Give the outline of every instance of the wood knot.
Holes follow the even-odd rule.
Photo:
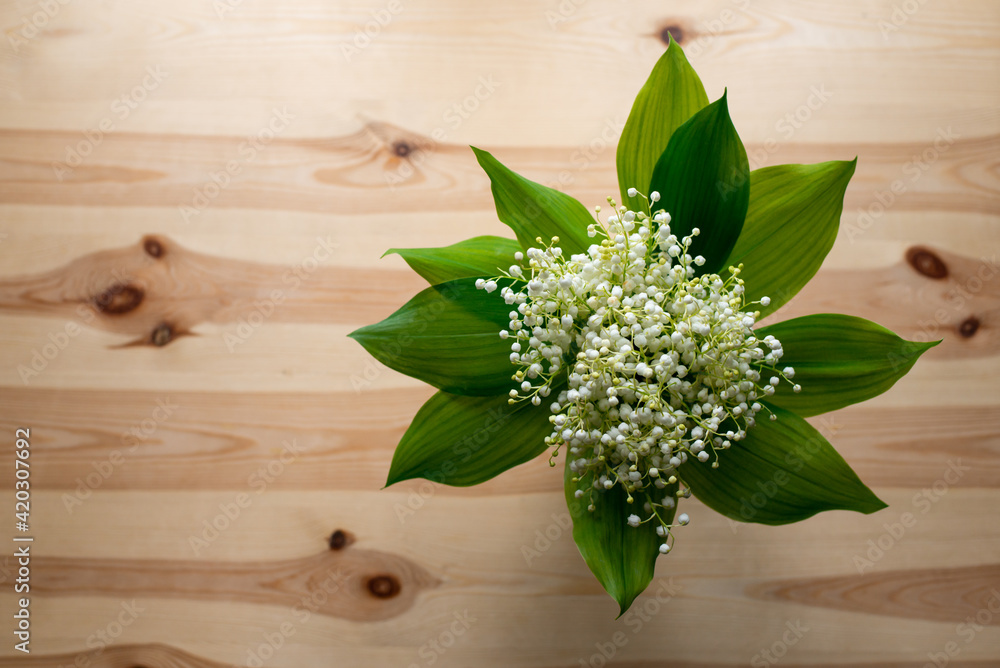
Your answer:
[[[161,323],[151,332],[150,339],[151,343],[157,347],[161,347],[166,345],[172,341],[174,333],[172,327],[166,323]]]
[[[663,43],[669,45],[671,37],[672,37],[674,41],[680,45],[682,45],[685,38],[685,34],[683,28],[679,25],[673,23],[662,28],[659,37]]]
[[[981,324],[978,318],[974,316],[970,316],[959,325],[958,331],[961,336],[965,338],[970,338],[977,332]]]
[[[928,249],[920,247],[913,247],[907,250],[905,257],[908,263],[919,273],[933,279],[942,279],[948,276],[948,268],[936,253]]]
[[[333,532],[329,538],[329,545],[331,550],[341,550],[354,542],[354,538],[351,534],[340,529],[338,529]]]
[[[101,312],[110,315],[120,315],[132,311],[140,305],[144,297],[144,291],[139,287],[129,284],[116,283],[93,299],[94,305]]]
[[[368,589],[372,595],[378,598],[391,598],[399,594],[401,586],[396,577],[391,575],[377,575],[368,579],[366,584]]]
[[[157,239],[153,237],[146,237],[143,242],[144,251],[150,256],[154,258],[159,258],[163,256],[165,251],[161,242]]]
[[[392,144],[392,150],[395,155],[399,157],[406,158],[413,152],[414,148],[411,144],[404,140],[398,140]]]

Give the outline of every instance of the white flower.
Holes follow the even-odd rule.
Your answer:
[[[501,278],[518,281],[500,293],[511,307],[509,327],[500,334],[511,341],[513,376],[521,390],[512,390],[510,402],[529,400],[537,406],[550,394],[555,378],[566,378],[566,387],[550,402],[552,431],[545,441],[556,453],[565,446],[575,480],[587,482],[590,508],[601,502],[601,493],[621,485],[631,504],[637,494],[644,517],[630,513],[626,522],[634,528],[651,519],[668,539],[673,525],[668,523],[678,498],[691,496],[677,472],[688,459],[718,467],[731,443],[743,440],[764,406],[756,400],[772,395],[781,380],[791,381],[795,369],[775,366],[783,353],[780,341],[769,335],[758,340],[753,329],[760,314],[747,309],[739,267],[729,267],[728,276],[697,273],[705,258],[688,253],[698,229],[681,238],[671,232],[669,212],[631,211],[609,200],[614,210],[602,223],[599,217],[589,231],[595,242],[584,252],[567,257],[556,243],[526,250],[527,265],[513,265],[502,277],[476,280],[476,287],[492,292]],[[688,524],[687,514],[679,515],[677,525]],[[659,193],[652,192],[648,202],[659,201]]]

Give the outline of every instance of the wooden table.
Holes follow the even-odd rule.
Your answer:
[[[45,0],[2,3],[0,59],[0,417],[9,444],[18,428],[31,428],[30,657],[14,650],[16,545],[4,549],[0,665],[137,667],[530,666],[677,666],[976,666],[1000,666],[1000,259],[1000,6],[994,0],[603,2],[598,0],[270,2],[266,0]],[[487,183],[467,144],[485,147],[513,169],[594,205],[615,192],[614,147],[635,93],[663,48],[668,31],[680,39],[714,99],[728,86],[730,109],[755,166],[859,157],[836,245],[815,281],[777,316],[833,311],[868,317],[913,340],[944,339],[894,389],[870,402],[812,420],[890,507],[872,517],[837,511],[783,528],[733,524],[692,500],[691,521],[631,616],[615,622],[616,607],[590,575],[567,530],[560,472],[538,459],[475,489],[449,489],[415,481],[381,490],[394,445],[431,389],[376,364],[346,333],[389,315],[422,284],[387,247],[446,245],[475,234],[500,234]],[[14,508],[14,445],[3,462],[3,507]]]

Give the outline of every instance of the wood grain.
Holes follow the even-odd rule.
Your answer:
[[[131,247],[107,250],[80,257],[63,267],[40,275],[0,282],[0,307],[16,312],[83,320],[85,324],[132,337],[125,345],[166,345],[206,322],[231,323],[246,320],[250,326],[260,326],[256,319],[306,323],[337,324],[366,317],[380,317],[387,304],[397,302],[405,293],[401,290],[391,290],[382,298],[367,301],[353,298],[358,285],[374,281],[378,273],[321,266],[329,257],[329,240],[321,239],[314,254],[293,268],[212,257],[189,250],[163,236],[147,235]],[[342,306],[358,301],[349,311]]]
[[[748,588],[748,594],[762,599],[791,601],[881,615],[945,621],[1000,625],[1000,615],[984,615],[977,621],[976,616],[981,610],[988,609],[994,597],[999,599],[992,607],[1000,607],[1000,565],[945,569],[925,569],[894,572],[887,576],[872,578],[843,577],[806,579],[764,583]]]
[[[317,324],[362,323],[387,316],[412,293],[414,281],[409,275],[390,282],[386,289],[365,292],[369,299],[356,299],[357,287],[376,280],[378,273],[323,267],[315,256],[296,268],[248,263],[196,253],[163,236],[146,235],[134,246],[82,256],[62,267],[40,275],[0,279],[0,308],[28,315],[49,315],[70,320],[80,319],[89,325],[135,338],[122,345],[166,345],[204,323],[241,323],[251,330],[266,321]],[[946,344],[929,353],[929,357],[976,357],[994,355],[1000,348],[997,326],[1000,309],[1000,261],[995,254],[971,259],[924,246],[912,246],[905,252],[905,262],[878,270],[825,272],[794,300],[794,304],[774,314],[773,321],[815,312],[845,312],[875,320],[913,341],[930,341],[949,331]],[[328,241],[321,239],[315,254],[329,259]]]
[[[81,657],[81,664],[98,668],[142,668],[146,666],[156,666],[160,668],[235,668],[236,664],[224,664],[199,658],[168,645],[152,644],[148,645],[124,645],[112,647],[100,653],[95,651],[80,655],[68,654],[42,656],[33,660],[32,664],[44,668],[63,668]],[[740,663],[721,663],[661,661],[653,662],[619,662],[615,664],[621,668],[733,668],[744,665]],[[913,664],[904,662],[853,663],[854,668],[909,668]],[[957,668],[989,668],[995,664],[988,661],[957,661],[948,664]],[[578,664],[550,664],[550,668],[577,668]],[[0,666],[18,666],[9,659],[0,658]],[[783,664],[790,668],[805,668],[814,664]]]
[[[488,209],[492,203],[488,181],[466,146],[444,142],[380,122],[348,135],[313,140],[274,138],[250,158],[240,157],[247,137],[233,136],[212,137],[115,133],[101,140],[99,156],[74,167],[65,161],[66,150],[81,142],[79,132],[0,131],[0,202],[44,205],[56,198],[67,205],[173,207],[180,221],[193,226],[209,208],[274,209],[285,211],[328,211],[335,201],[337,216],[392,212],[405,203],[408,212],[465,211]],[[864,155],[846,200],[851,210],[870,206],[874,195],[865,186],[902,179],[908,190],[892,207],[896,211],[944,210],[959,213],[994,213],[998,206],[996,161],[1000,135],[968,136],[954,133],[934,147],[940,131],[934,131],[920,141],[871,144],[816,143],[807,145],[747,144],[747,151],[757,167],[786,162],[813,162]],[[589,152],[561,148],[517,146],[494,150],[507,166],[538,182],[568,185],[565,190],[589,205],[603,202],[616,179],[612,156],[600,154],[601,163],[589,164]],[[239,173],[226,172],[228,160],[237,162]]]
[[[239,397],[201,392],[171,393],[32,389],[22,390],[0,389],[0,402],[23,421],[39,428],[48,454],[43,468],[34,473],[37,485],[75,495],[89,476],[104,490],[246,489],[252,476],[277,458],[286,442],[294,442],[299,450],[274,483],[275,489],[375,489],[385,483],[387,462],[413,415],[431,392],[404,390],[378,393],[384,404],[357,400],[357,394],[256,393]],[[969,469],[963,472],[962,485],[994,489],[1000,485],[1000,426],[988,403],[958,408],[926,408],[916,416],[911,408],[859,405],[831,414],[810,419],[851,463],[865,481],[872,485],[919,490],[937,480],[947,459],[960,458]],[[446,496],[483,496],[560,490],[562,482],[541,458],[520,468],[517,474],[470,488],[441,487],[435,493]],[[160,401],[177,407],[165,421],[142,427]],[[953,441],[957,423],[967,438],[942,451],[942,443]],[[13,476],[13,462],[0,462],[0,475]],[[350,414],[332,409],[336,404],[358,404]],[[96,471],[110,466],[112,473],[102,476]],[[4,421],[11,430],[15,423]]]
[[[188,599],[224,599],[239,602],[291,607],[316,613],[360,621],[385,620],[401,614],[411,607],[422,590],[437,584],[422,568],[399,556],[367,550],[342,549],[305,558],[275,562],[209,562],[194,564],[182,561],[152,560],[89,560],[43,557],[35,563],[39,593],[59,595],[93,595],[128,598],[136,596],[173,597]],[[192,541],[211,539],[218,531],[214,525],[205,525]]]
[[[44,655],[33,658],[31,665],[55,668],[61,668],[78,662],[82,665],[98,668],[133,668],[149,666],[155,666],[159,668],[230,668],[235,664],[224,664],[204,659],[165,644],[152,643],[147,645],[118,645],[78,654],[71,653]],[[22,659],[0,658],[0,666],[19,666]]]
[[[990,0],[942,2],[756,0],[431,2],[218,0],[149,2],[0,3],[0,8],[0,301],[0,425],[32,428],[32,653],[16,652],[6,619],[0,666],[155,668],[456,666],[735,668],[741,666],[879,668],[1000,666],[1000,284],[1000,6]],[[836,243],[817,277],[771,319],[835,311],[869,318],[914,341],[941,340],[899,384],[867,403],[809,419],[890,507],[872,516],[834,511],[782,528],[733,523],[691,499],[691,519],[648,590],[623,619],[582,561],[571,538],[559,473],[539,459],[475,488],[449,488],[412,480],[381,490],[395,444],[432,390],[377,363],[345,334],[392,313],[424,285],[387,247],[443,246],[474,235],[508,233],[495,216],[488,183],[467,145],[485,147],[516,171],[594,205],[616,192],[615,145],[633,98],[671,35],[682,44],[714,100],[724,91],[753,166],[858,158]],[[15,610],[18,562],[0,555],[0,610]],[[15,464],[0,457],[0,477],[12,481]],[[3,485],[0,506],[13,508],[13,488]]]

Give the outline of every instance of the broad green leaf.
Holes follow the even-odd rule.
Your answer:
[[[750,189],[748,161],[745,150],[729,116],[725,93],[722,98],[699,111],[676,130],[654,168],[649,189],[660,193],[661,198],[652,210],[665,209],[671,216],[670,228],[679,238],[688,235],[696,226],[701,234],[694,239],[690,252],[692,256],[703,255],[706,259],[706,264],[698,269],[699,274],[718,273],[739,237],[747,211]]]
[[[838,314],[816,314],[784,321],[759,329],[756,336],[774,335],[781,343],[784,353],[779,363],[779,369],[790,365],[795,371],[793,382],[801,385],[801,393],[794,393],[787,383],[782,382],[769,402],[806,417],[834,410],[869,399],[887,390],[909,371],[921,354],[939,342],[922,343],[906,341],[888,329],[862,318]],[[761,374],[766,378],[768,370],[764,369]]]
[[[593,242],[587,235],[587,227],[596,220],[581,203],[568,195],[521,177],[504,166],[486,151],[471,146],[479,163],[489,176],[498,218],[513,230],[523,248],[539,247],[536,238],[540,237],[547,244],[554,235],[560,238],[559,245],[567,255],[584,252]]]
[[[821,511],[841,509],[869,514],[887,507],[861,480],[821,434],[802,418],[780,407],[767,405],[778,416],[776,421],[769,421],[766,411],[759,412],[756,424],[747,430],[746,438],[733,444],[730,449],[718,451],[719,468],[713,470],[709,464],[692,459],[680,466],[680,475],[695,496],[709,507],[734,520],[773,525],[787,524],[805,519]]]
[[[748,304],[766,295],[771,301],[767,307],[759,306],[761,317],[773,312],[793,297],[816,273],[836,239],[846,188],[855,170],[857,159],[850,161],[834,161],[809,165],[785,164],[756,170],[750,174],[750,203],[742,232],[736,244],[723,266],[745,264],[739,278],[744,279]]]
[[[409,266],[432,285],[438,284],[461,278],[497,276],[500,270],[506,271],[515,262],[514,253],[521,250],[520,244],[513,240],[494,236],[479,236],[449,246],[437,248],[427,248],[389,249],[384,255],[395,253],[400,255]]]
[[[488,293],[477,289],[473,278],[459,279],[425,289],[392,315],[381,322],[356,330],[349,335],[360,343],[377,359],[390,368],[428,383],[447,392],[464,395],[487,396],[505,393],[513,386],[512,376],[516,370],[510,361],[510,343],[501,339],[498,332],[508,327],[511,309],[497,293]]]
[[[550,411],[547,405],[536,407],[526,400],[510,406],[507,395],[488,397],[468,397],[439,392],[425,403],[414,418],[395,451],[386,486],[411,478],[423,478],[436,482],[456,486],[469,486],[479,484],[537,456],[547,449],[544,439],[551,434]]]
[[[681,48],[671,37],[667,50],[658,60],[646,82],[637,94],[619,141],[616,158],[618,179],[621,193],[621,202],[636,211],[639,205],[626,195],[629,187],[641,190],[649,185],[655,164],[667,146],[671,136],[679,126],[708,104],[708,99],[701,81],[687,60]]]
[[[585,562],[607,592],[620,606],[619,616],[626,612],[636,597],[644,591],[653,577],[655,564],[662,541],[655,533],[656,524],[648,522],[636,527],[629,526],[626,521],[630,514],[644,515],[642,507],[646,500],[642,492],[633,495],[634,504],[627,503],[627,494],[619,484],[609,490],[593,491],[594,512],[587,511],[591,490],[590,479],[574,482],[567,455],[564,470],[564,487],[566,500],[573,519],[573,537]],[[671,523],[676,507],[663,517]],[[575,493],[579,489],[584,490],[584,497],[576,500]],[[663,494],[670,494],[672,489],[668,488]]]

